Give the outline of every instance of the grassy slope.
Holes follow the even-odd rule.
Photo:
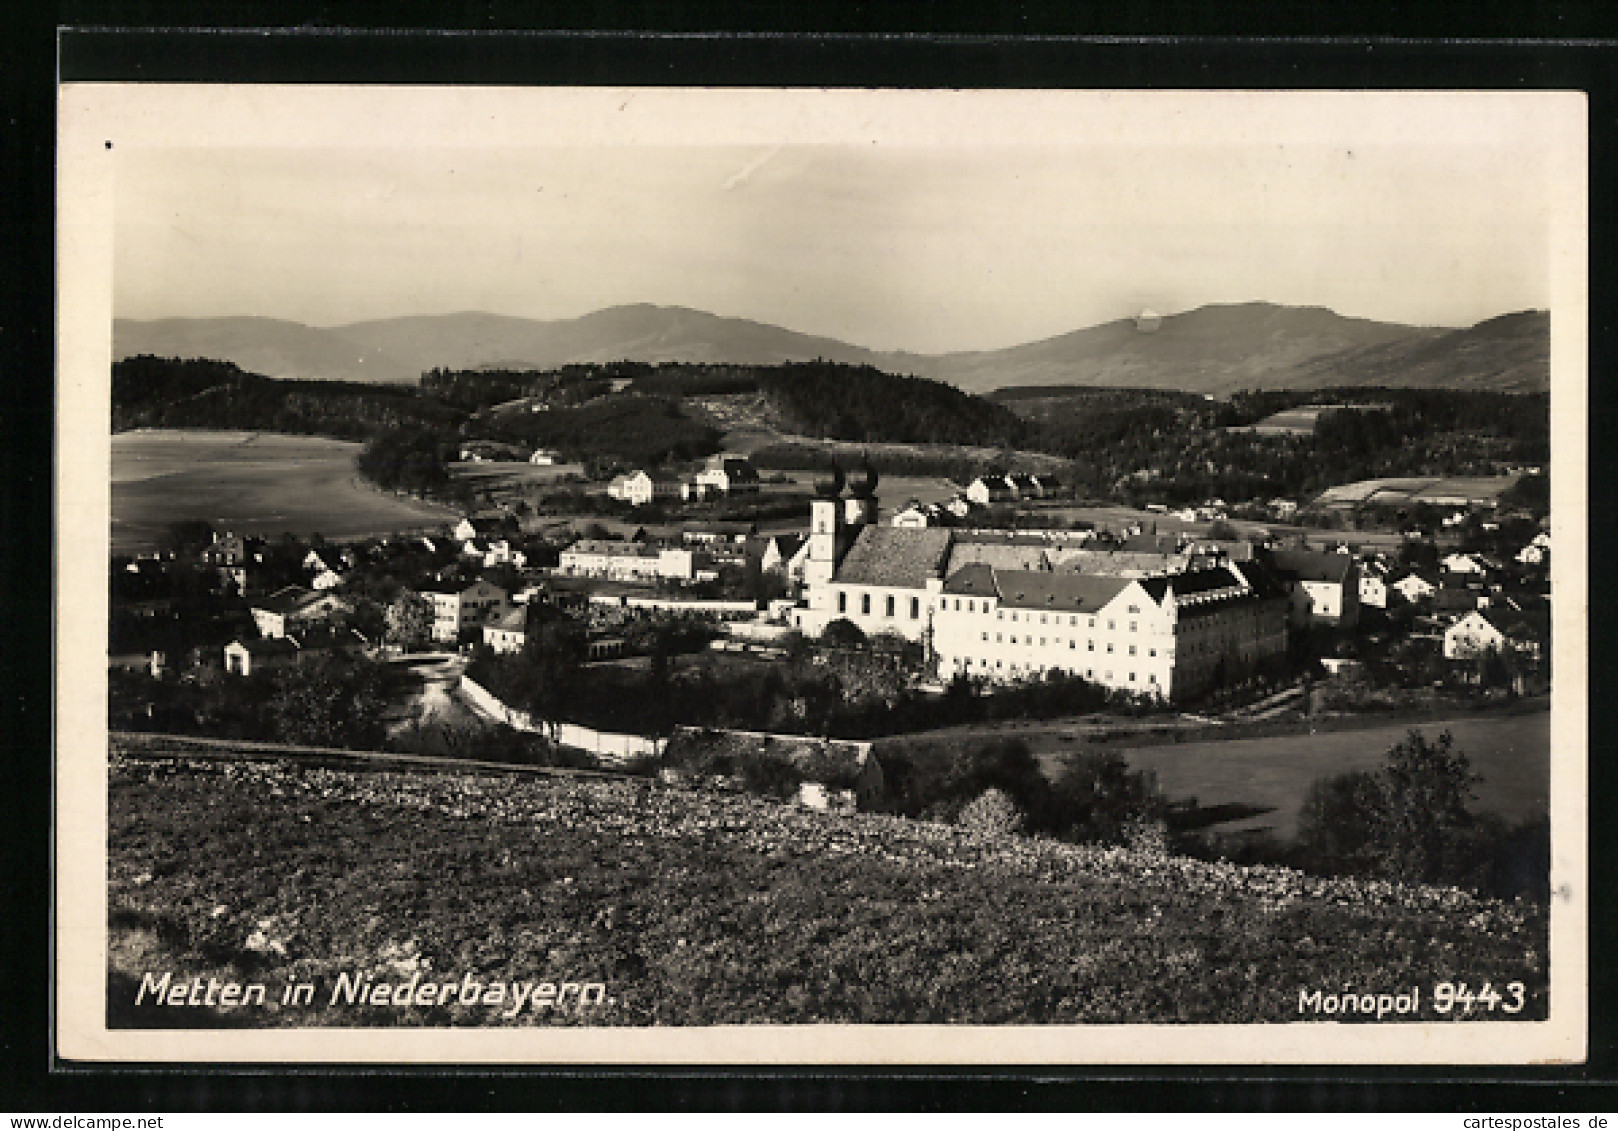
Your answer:
[[[585,1020],[608,1025],[847,1022],[1001,1023],[1296,1020],[1299,988],[1379,990],[1450,979],[1525,981],[1532,999],[1523,1017],[1544,1015],[1546,927],[1540,911],[1484,902],[1444,889],[1409,889],[1011,838],[974,837],[954,828],[875,816],[832,817],[732,795],[686,791],[635,781],[361,772],[279,764],[126,759],[114,752],[110,783],[111,1024],[474,1024],[495,1022],[489,1007],[270,1010],[225,1018],[200,1009],[135,1012],[128,1006],[144,970],[320,984],[323,1001],[340,971],[484,977],[604,980],[613,1003]]]

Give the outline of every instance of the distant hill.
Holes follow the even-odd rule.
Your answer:
[[[1002,350],[931,355],[877,351],[760,323],[676,307],[638,305],[614,307],[574,319],[547,321],[474,313],[397,318],[324,328],[264,318],[176,319],[149,322],[115,321],[114,359],[141,354],[222,359],[270,376],[413,383],[427,369],[492,367],[549,369],[571,363],[622,361],[764,364],[822,359],[945,381],[972,393],[1014,386],[1122,386],[1222,394],[1250,388],[1314,388],[1368,384],[1390,387],[1445,387],[1507,391],[1544,391],[1549,383],[1549,316],[1543,312],[1512,313],[1466,329],[1417,327],[1345,317],[1325,309],[1252,303],[1204,307],[1142,325],[1130,318]]]

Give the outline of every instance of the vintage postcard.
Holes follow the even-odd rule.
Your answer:
[[[388,87],[65,83],[60,90],[55,987],[58,1056],[70,1061],[730,1064],[1570,1064],[1586,1049],[1586,102],[1579,92],[1222,92]]]

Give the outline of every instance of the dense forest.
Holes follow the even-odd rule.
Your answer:
[[[685,415],[675,399],[659,397],[620,395],[596,399],[580,406],[533,413],[515,413],[477,421],[475,430],[479,438],[558,449],[567,459],[581,460],[608,456],[629,464],[654,466],[667,462],[698,458],[719,451],[720,432]]]
[[[477,412],[506,402],[526,399],[550,408],[574,406],[610,392],[613,386],[609,376],[586,371],[571,368],[567,371],[544,371],[500,369],[452,370],[436,368],[422,375],[419,386],[424,393],[456,408]]]
[[[402,427],[455,428],[463,414],[433,399],[422,397],[409,388],[377,384],[271,378],[241,370],[232,363],[202,359],[184,360],[141,355],[115,362],[112,368],[112,425],[114,432],[143,428],[244,429],[327,436],[362,441],[384,430]]]

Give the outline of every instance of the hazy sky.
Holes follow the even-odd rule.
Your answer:
[[[1364,128],[1338,115],[1330,129],[1305,130],[1261,118],[1215,137],[1108,129],[1092,140],[1069,129],[1057,142],[942,132],[917,144],[798,142],[734,144],[398,145],[361,131],[357,146],[222,143],[126,147],[116,155],[114,312],[130,318],[248,314],[329,326],[367,318],[477,310],[552,320],[633,301],[688,306],[880,348],[932,352],[1009,346],[1151,309],[1168,314],[1209,303],[1257,300],[1328,306],[1345,314],[1418,324],[1465,325],[1502,312],[1548,305],[1547,217],[1553,186],[1529,115],[1479,116],[1456,130],[1453,115],[1411,113],[1402,128]]]

